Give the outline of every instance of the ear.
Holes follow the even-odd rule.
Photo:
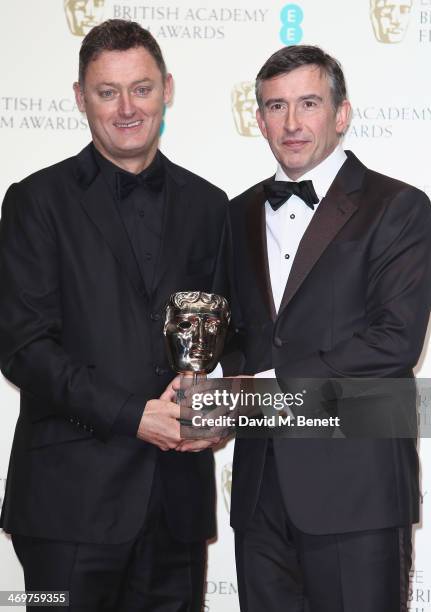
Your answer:
[[[85,104],[84,95],[83,91],[78,81],[73,84],[73,88],[75,96],[76,103],[80,112],[85,112]]]
[[[256,119],[260,130],[265,139],[267,139],[267,132],[265,120],[259,108],[256,111]]]
[[[351,106],[349,100],[343,100],[336,112],[336,129],[338,134],[341,135],[345,134],[348,128],[350,122],[351,114]]]
[[[172,74],[168,73],[166,76],[164,84],[164,101],[165,105],[167,105],[171,102],[173,94],[173,79]]]

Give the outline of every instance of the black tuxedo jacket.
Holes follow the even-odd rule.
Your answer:
[[[429,316],[431,277],[431,209],[426,195],[411,186],[369,170],[351,152],[312,218],[297,251],[278,314],[273,303],[267,258],[263,183],[258,184],[233,200],[231,210],[234,280],[237,295],[236,318],[245,361],[244,372],[250,374],[274,367],[280,381],[298,378],[410,377],[421,353]],[[367,439],[274,439],[274,449],[285,506],[294,523],[304,532],[322,534],[381,528],[412,523],[418,520],[418,459],[414,439]],[[235,528],[244,529],[256,505],[266,449],[266,440],[238,439],[235,446],[231,521]]]
[[[8,189],[3,206],[0,237],[1,256],[0,353],[2,373],[21,390],[20,413],[15,432],[2,517],[3,528],[12,533],[72,541],[115,543],[131,540],[143,524],[156,461],[161,472],[168,521],[178,538],[187,541],[211,537],[215,531],[213,459],[211,452],[193,453],[160,452],[156,447],[116,431],[116,419],[122,408],[143,411],[146,401],[159,396],[173,376],[166,359],[163,336],[164,306],[170,294],[182,290],[214,290],[214,272],[227,212],[227,198],[222,191],[163,157],[166,177],[165,218],[161,249],[152,290],[147,292],[112,195],[95,162],[90,146],[76,156],[36,173]]]

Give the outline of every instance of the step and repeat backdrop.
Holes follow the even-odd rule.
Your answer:
[[[161,147],[167,156],[225,189],[231,197],[275,171],[275,164],[265,140],[260,136],[255,118],[254,77],[268,56],[282,46],[299,43],[318,44],[341,61],[347,80],[354,115],[344,142],[367,166],[420,187],[431,196],[430,146],[431,138],[431,0],[338,0],[285,2],[274,0],[180,0],[176,2],[128,0],[5,0],[0,7],[0,55],[2,64],[0,94],[0,133],[3,171],[0,178],[0,195],[4,194],[9,184],[40,168],[77,153],[90,139],[87,123],[75,106],[71,85],[77,76],[79,47],[83,36],[95,25],[108,18],[132,19],[149,29],[159,42],[176,83],[173,104],[166,110]],[[232,443],[216,453],[218,492],[218,539],[210,545],[205,610],[212,612],[238,611],[237,588],[229,513],[232,466]],[[425,438],[419,442],[422,468],[422,523],[415,529],[415,561],[411,576],[410,609],[414,612],[431,612],[431,443]],[[18,392],[3,379],[0,384],[2,415],[0,457],[1,494],[4,490],[10,449],[18,408]],[[0,536],[0,590],[23,589],[22,573],[6,533]],[[416,374],[431,377],[431,356],[428,337]]]

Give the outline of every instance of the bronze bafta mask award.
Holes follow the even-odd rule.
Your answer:
[[[173,370],[184,375],[193,376],[194,381],[212,371],[218,363],[223,350],[224,341],[230,320],[230,310],[226,299],[219,295],[195,291],[193,292],[177,292],[171,296],[167,305],[164,329],[169,362]]]

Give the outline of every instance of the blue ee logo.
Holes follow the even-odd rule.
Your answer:
[[[299,43],[303,36],[303,32],[301,25],[304,15],[302,8],[295,4],[287,4],[282,9],[280,13],[280,19],[282,23],[282,26],[280,30],[280,40],[286,45],[293,45]]]

